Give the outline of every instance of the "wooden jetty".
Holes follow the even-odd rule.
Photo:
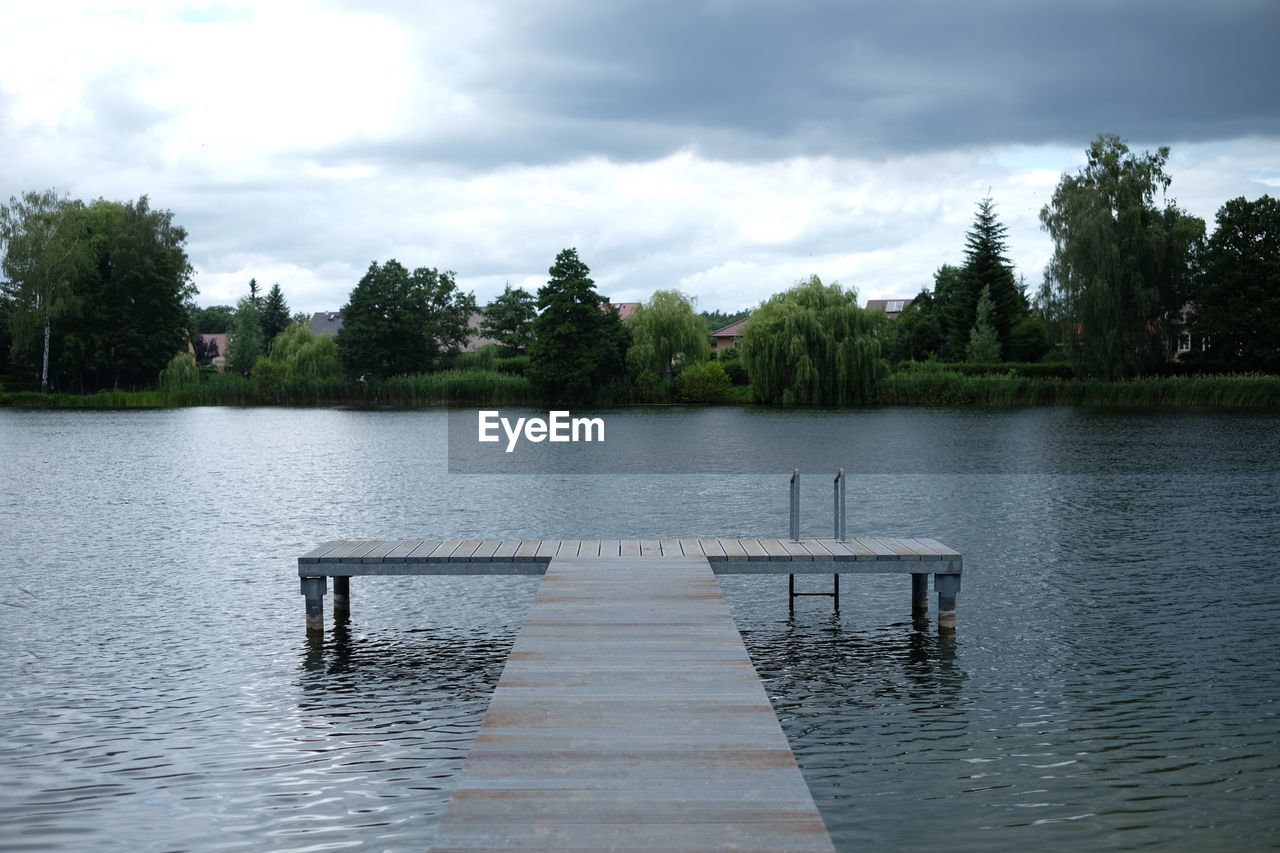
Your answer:
[[[654,539],[359,540],[326,542],[297,559],[302,593],[306,598],[307,630],[323,631],[323,602],[329,576],[334,579],[334,614],[350,613],[350,577],[377,575],[473,575],[544,574],[553,557],[597,557],[620,569],[614,559],[628,557],[695,557],[707,560],[714,574],[834,574],[837,606],[839,574],[895,573],[912,575],[912,608],[918,612],[928,611],[928,578],[932,574],[938,601],[938,628],[954,630],[956,602],[961,583],[962,555],[930,538],[863,537],[842,539],[716,538],[670,537]]]
[[[435,850],[830,851],[834,848],[720,591],[716,574],[910,573],[914,609],[927,608],[927,578],[932,573],[939,599],[939,626],[952,629],[962,566],[961,555],[931,539],[662,538],[637,540],[414,540],[327,542],[298,559],[309,630],[323,631],[323,600],[329,576],[334,578],[334,609],[339,616],[350,611],[350,577],[363,575],[542,574],[544,578],[514,644],[459,781],[440,820]]]
[[[516,640],[456,788],[441,818],[434,850],[530,849],[557,850],[760,850],[833,851],[830,839],[705,557],[557,557],[553,559]]]

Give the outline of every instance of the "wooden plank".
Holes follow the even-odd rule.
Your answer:
[[[811,560],[820,561],[836,560],[836,555],[831,552],[820,539],[802,539],[799,543],[805,550]]]
[[[659,541],[654,539],[645,539],[640,541],[640,552],[641,556],[661,556],[661,547]]]
[[[687,556],[706,556],[701,546],[700,539],[683,538],[677,541],[679,541],[683,554]]]
[[[846,539],[840,541],[840,545],[850,553],[859,561],[875,561],[877,558],[877,554],[862,544],[856,539]]]
[[[428,559],[432,561],[447,562],[452,555],[464,541],[459,539],[444,540],[437,549],[430,554]]]
[[[829,559],[840,562],[851,562],[857,560],[857,555],[843,543],[834,539],[819,539],[815,540],[805,540],[805,544],[815,555],[815,559]],[[824,551],[830,556],[824,557],[820,556],[820,551]]]
[[[740,545],[747,556],[748,561],[769,561],[769,554],[758,540],[751,538],[745,538],[737,540]]]
[[[521,540],[515,554],[515,561],[526,560],[534,558],[542,544],[542,540]]]
[[[470,562],[472,556],[481,544],[481,540],[463,540],[448,558],[448,562]]]
[[[389,552],[385,560],[388,563],[403,563],[406,557],[412,553],[416,548],[422,544],[424,540],[416,539],[410,540],[401,540],[393,550]]]
[[[359,546],[349,551],[342,557],[341,561],[343,564],[354,563],[362,563],[364,556],[383,543],[379,540],[369,540],[364,542]]]
[[[780,540],[775,538],[760,538],[756,540],[764,550],[771,562],[774,561],[791,562],[793,558],[790,552],[785,548]]]
[[[561,540],[541,540],[536,552],[535,556],[540,558],[545,557],[550,558],[556,556],[561,546]]]
[[[710,559],[726,559],[727,555],[721,540],[714,538],[700,538],[697,541],[703,553]]]
[[[443,542],[443,540],[435,539],[430,540],[423,540],[410,554],[405,557],[405,562],[422,562],[427,560]]]
[[[621,553],[621,540],[601,540],[599,552],[600,556],[619,556]]]
[[[876,540],[897,555],[899,560],[907,561],[920,559],[919,555],[911,548],[907,546],[899,540],[895,538],[883,537],[876,537]]]
[[[814,557],[802,541],[793,542],[785,539],[780,539],[779,542],[791,558],[792,561],[813,561]]]
[[[917,541],[931,548],[942,557],[955,559],[961,557],[960,553],[930,538],[918,538]]]
[[[921,560],[938,560],[942,556],[933,547],[917,539],[907,538],[897,539],[901,544],[915,552]]]
[[[663,556],[684,556],[682,548],[678,539],[659,539],[660,554]]]
[[[492,561],[494,554],[501,543],[501,540],[482,540],[479,546],[473,554],[471,558],[472,562]]]
[[[334,547],[331,551],[318,558],[316,562],[325,564],[340,563],[350,553],[367,545],[367,540],[347,540]]]
[[[388,554],[392,551],[400,544],[400,540],[390,540],[381,542],[374,548],[363,555],[360,562],[367,563],[380,563],[385,562]]]
[[[898,558],[896,553],[875,539],[862,537],[851,540],[855,544],[872,555],[872,558],[878,560],[897,560]]]
[[[552,561],[515,642],[459,780],[439,822],[434,849],[643,850],[745,849],[833,853],[834,849],[705,558],[637,557]]]
[[[522,542],[517,539],[505,539],[500,542],[492,557],[493,562],[511,562],[515,556],[516,552]]]
[[[600,550],[601,544],[599,540],[582,540],[578,552],[578,556],[584,556],[595,557],[600,555]]]
[[[641,556],[641,550],[640,541],[635,539],[623,539],[620,544],[620,556]]]
[[[739,539],[720,539],[717,540],[725,554],[726,560],[733,562],[745,562],[749,560],[749,556]]]
[[[337,546],[343,544],[343,540],[334,540],[323,543],[298,558],[299,565],[316,563],[320,557],[332,550]]]

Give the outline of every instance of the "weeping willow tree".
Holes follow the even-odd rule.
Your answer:
[[[270,357],[284,366],[288,378],[301,377],[316,379],[337,379],[342,372],[336,340],[331,336],[314,334],[306,321],[291,323],[272,342],[269,349]]]
[[[678,290],[660,290],[655,292],[648,302],[640,304],[626,322],[632,333],[632,345],[628,351],[628,362],[637,374],[649,371],[665,379],[670,379],[678,366],[705,361],[710,355],[708,336],[703,319],[694,313],[692,301]]]
[[[162,391],[174,391],[191,386],[198,385],[200,380],[200,370],[196,363],[194,355],[188,352],[180,352],[173,357],[165,368],[159,373],[159,386]]]
[[[816,275],[761,304],[744,326],[740,345],[743,360],[755,397],[759,402],[798,405],[838,406],[862,403],[869,399],[878,380],[887,373],[878,332],[884,314],[868,312],[858,306],[856,290],[846,290],[838,284],[824,285]]]

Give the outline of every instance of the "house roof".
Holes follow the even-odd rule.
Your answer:
[[[318,312],[312,315],[310,322],[311,331],[317,335],[336,335],[341,329],[343,325],[343,317],[341,311],[330,311],[328,312]]]
[[[741,336],[741,330],[743,326],[749,318],[742,318],[721,328],[710,333],[711,338],[736,338]]]
[[[868,300],[865,306],[867,310],[878,310],[883,311],[891,317],[895,317],[912,304],[913,299],[909,298],[904,298],[900,299],[884,299]]]
[[[637,302],[620,302],[618,303],[605,303],[612,305],[617,312],[620,319],[625,320],[634,313],[641,303]]]

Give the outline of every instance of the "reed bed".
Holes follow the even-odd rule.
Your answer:
[[[1153,407],[1184,406],[1270,408],[1280,406],[1280,376],[1220,376],[1143,378],[1119,381],[1024,378],[1013,376],[966,376],[944,373],[897,373],[880,382],[875,402],[884,405],[1069,406]]]
[[[64,409],[117,409],[257,405],[386,407],[539,405],[539,398],[525,376],[472,368],[393,378],[379,382],[360,382],[336,378],[294,377],[267,386],[238,375],[203,373],[195,383],[173,384],[155,391],[106,391],[88,395],[44,394],[32,391],[0,392],[0,406],[16,408]],[[991,406],[1054,406],[1280,408],[1280,375],[1229,375],[1144,378],[1118,381],[991,375],[964,375],[947,371],[911,370],[893,374],[879,381],[869,402],[876,405]],[[656,401],[632,386],[600,388],[600,404],[621,405]],[[737,405],[752,399],[749,386],[734,386],[724,402]]]

